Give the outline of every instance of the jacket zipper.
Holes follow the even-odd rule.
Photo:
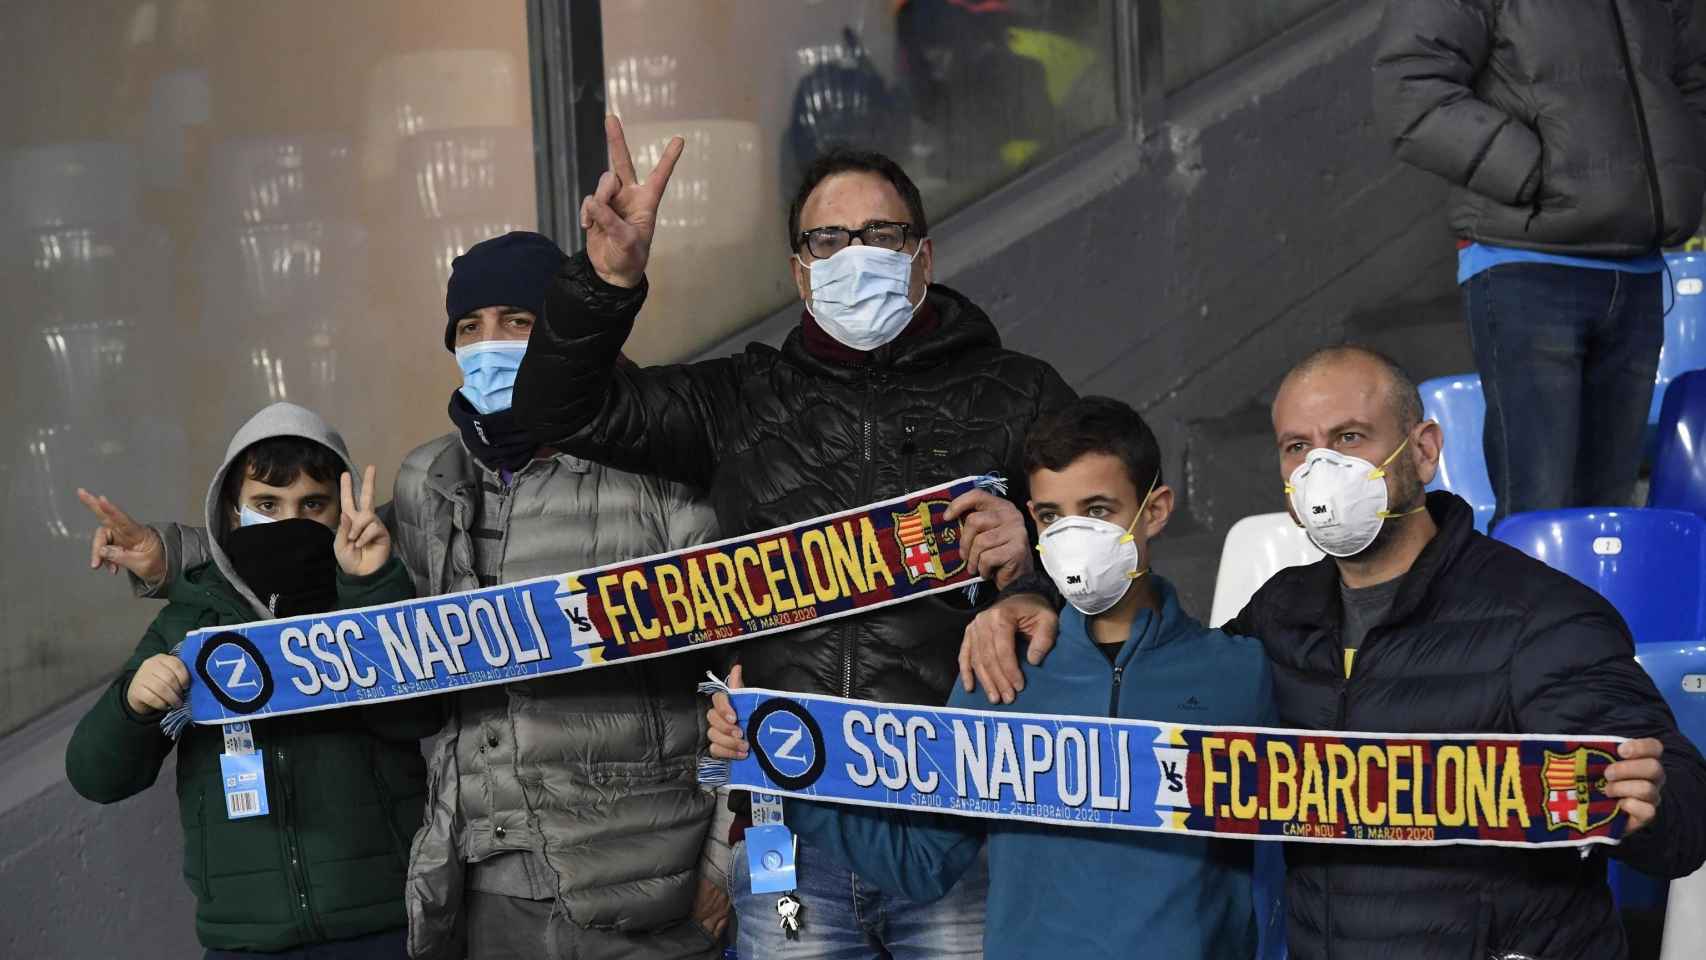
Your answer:
[[[1109,717],[1118,717],[1118,708],[1119,698],[1123,677],[1124,665],[1116,665],[1113,669],[1112,683],[1108,711]]]
[[[204,899],[211,903],[214,898],[211,891],[208,857],[207,817],[205,800],[206,790],[203,786],[197,793],[197,829],[200,841],[200,863],[201,885]]]
[[[1663,245],[1664,227],[1662,197],[1659,186],[1658,173],[1637,75],[1633,66],[1623,19],[1616,0],[1610,0],[1619,46],[1619,50],[1634,106],[1646,170],[1650,207],[1653,224],[1653,245],[1655,249]]]
[[[284,750],[276,748],[274,752],[274,766],[281,789],[280,794],[284,801],[280,815],[280,823],[285,840],[289,864],[287,874],[296,889],[296,905],[302,914],[302,923],[314,940],[325,940],[326,936],[315,921],[309,897],[307,876],[301,861],[302,855],[295,828],[293,803],[294,798]]]
[[[908,424],[903,427],[905,438],[902,445],[903,463],[902,489],[906,491],[912,490],[914,486],[916,460],[918,456],[916,424]]]
[[[1338,688],[1335,729],[1342,730],[1346,729],[1348,689],[1355,662],[1364,656],[1376,631],[1372,629],[1365,633],[1356,654],[1350,661],[1350,670],[1344,668],[1343,626],[1341,621],[1339,633],[1336,638],[1341,658],[1339,668],[1342,678]],[[1323,863],[1324,911],[1324,944],[1328,960],[1332,957],[1333,928],[1331,917],[1333,900],[1330,863]]]
[[[872,406],[878,383],[878,378],[870,374],[867,378],[865,403],[861,421],[861,457],[859,490],[855,502],[865,502],[869,500],[872,480],[874,423],[872,417]],[[851,639],[851,628],[845,625],[838,631],[842,665],[841,696],[851,698],[853,686],[853,653]]]
[[[406,872],[409,847],[397,829],[394,819],[393,800],[378,763],[378,749],[370,740],[366,747],[369,757],[369,767],[377,793],[383,805],[383,815],[387,829],[392,838],[394,850],[398,851]]]

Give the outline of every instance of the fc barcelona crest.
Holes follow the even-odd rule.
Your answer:
[[[1544,751],[1543,784],[1545,791],[1544,808],[1548,830],[1564,829],[1585,833],[1610,821],[1618,811],[1617,801],[1604,794],[1603,765],[1615,762],[1615,757],[1603,751],[1579,748],[1565,753]],[[1594,772],[1590,776],[1590,760],[1603,761],[1593,764]]]
[[[930,500],[919,503],[910,511],[893,514],[893,530],[901,549],[901,558],[910,583],[915,584],[927,579],[944,580],[960,572],[964,565],[957,550],[953,551],[952,567],[945,564],[942,555],[942,542],[955,543],[959,533],[957,527],[938,530],[932,520],[932,509],[945,511],[950,503],[945,500]]]

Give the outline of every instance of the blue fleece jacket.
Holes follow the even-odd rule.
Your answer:
[[[985,937],[985,958],[1219,958],[1248,960],[1257,953],[1257,927],[1251,893],[1253,844],[1243,841],[916,814],[789,800],[785,820],[807,842],[837,857],[862,878],[887,891],[920,902],[943,896],[987,842],[990,876]],[[1260,642],[1207,628],[1181,610],[1171,584],[1152,574],[1161,609],[1142,612],[1112,665],[1092,639],[1084,616],[1069,606],[1062,611],[1058,644],[1040,667],[1027,667],[1025,688],[1010,705],[992,707],[983,695],[956,689],[950,706],[1013,712],[1121,717],[1200,724],[1257,725],[1273,723],[1270,670]]]

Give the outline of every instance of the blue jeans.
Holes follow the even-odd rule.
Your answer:
[[[271,960],[371,960],[407,960],[406,929],[398,929],[350,939],[313,944],[281,952],[261,952],[208,949],[204,955],[204,960],[257,960],[262,957]]]
[[[750,890],[750,874],[744,841],[733,848],[730,881],[738,928],[737,952],[741,960],[879,960],[981,960],[988,876],[986,855],[981,857],[942,900],[922,904],[881,892],[849,871],[845,866],[802,841],[798,849],[798,897],[802,903],[798,939],[788,940],[780,928],[776,904],[779,894],[753,894]]]
[[[1464,284],[1470,337],[1487,404],[1483,447],[1497,504],[1493,525],[1512,513],[1583,506],[1625,506],[1630,503],[1643,457],[1645,427],[1663,335],[1663,275],[1529,263],[1503,264],[1474,276]]]

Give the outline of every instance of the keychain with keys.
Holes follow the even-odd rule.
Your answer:
[[[788,940],[798,940],[800,924],[800,916],[803,906],[802,902],[790,892],[778,898],[777,905],[777,910],[780,917],[780,926]]]
[[[783,822],[783,805],[780,797],[756,792],[751,795],[751,813],[753,825],[747,828],[745,836],[752,894],[780,893],[776,907],[781,928],[788,940],[798,939],[803,905],[797,895],[797,878],[796,869],[797,839]]]

